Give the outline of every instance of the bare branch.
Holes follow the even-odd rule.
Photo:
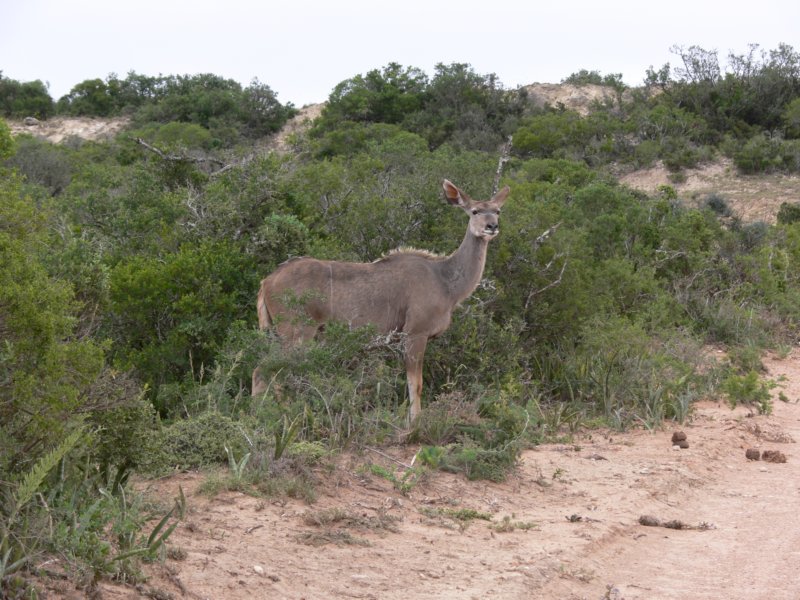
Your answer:
[[[141,138],[136,138],[136,142],[143,147],[159,156],[163,160],[170,162],[201,163],[212,163],[222,166],[208,176],[215,177],[233,168],[234,164],[228,164],[218,159],[211,157],[193,157],[180,154],[168,154],[162,150],[148,143]]]
[[[567,265],[569,261],[565,259],[563,263],[559,274],[557,278],[549,283],[543,287],[539,289],[530,291],[526,299],[525,306],[526,311],[534,297],[560,284]],[[552,264],[552,260],[548,265],[548,267]]]
[[[548,238],[552,236],[562,223],[563,222],[558,222],[550,227],[541,234],[533,241],[532,245],[532,249],[535,250],[539,248]]]
[[[505,143],[501,148],[501,154],[499,158],[498,165],[492,189],[492,196],[494,196],[498,191],[504,165],[509,160],[511,148],[512,148],[513,136],[510,135]]]

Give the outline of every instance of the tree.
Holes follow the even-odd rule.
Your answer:
[[[47,90],[47,86],[39,80],[28,82],[21,82],[3,77],[0,70],[0,114],[7,117],[21,118],[26,117],[35,117],[41,119],[46,119],[54,113],[55,105]]]
[[[11,135],[11,131],[6,122],[0,117],[0,161],[4,160],[12,156],[15,151],[15,144]]]
[[[258,137],[276,132],[288,119],[297,112],[291,104],[281,105],[277,98],[277,94],[267,85],[262,83],[257,79],[253,79],[248,87],[243,90],[240,102],[240,109],[241,118],[247,129],[248,137]]]
[[[114,111],[114,102],[107,84],[102,80],[98,78],[83,81],[72,88],[68,94],[59,99],[58,104],[59,112],[77,116],[110,116]]]
[[[28,197],[23,195],[20,178],[12,175],[0,178],[0,337],[3,341],[0,351],[0,474],[24,469],[43,453],[60,442],[75,423],[75,415],[88,401],[87,392],[104,365],[102,347],[91,341],[74,338],[76,306],[72,288],[67,284],[50,277],[38,253],[47,246],[46,214]]]
[[[438,63],[435,68],[435,74],[426,90],[423,109],[407,119],[405,127],[424,136],[431,147],[435,148],[448,141],[467,149],[495,151],[504,140],[516,127],[526,105],[526,95],[524,90],[506,91],[495,74],[481,75],[475,72],[470,65],[463,63],[453,63],[449,65]]]
[[[419,69],[412,67],[403,67],[397,63],[391,63],[381,70],[374,69],[363,75],[358,75],[339,83],[331,93],[318,125],[321,130],[329,129],[344,121],[365,122],[377,122],[395,124],[402,122],[406,116],[419,110],[422,105],[424,92],[427,85],[427,76]]]
[[[114,350],[119,366],[134,369],[140,378],[152,386],[156,395],[160,385],[184,381],[186,377],[199,376],[202,366],[210,366],[232,323],[236,320],[255,319],[251,301],[257,278],[252,258],[243,255],[232,244],[207,242],[195,245],[185,245],[176,252],[160,256],[139,256],[119,263],[111,272],[110,306],[107,329],[114,341]],[[158,407],[168,412],[174,408],[161,403]]]

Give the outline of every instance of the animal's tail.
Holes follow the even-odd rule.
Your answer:
[[[259,326],[259,329],[264,330],[268,328],[272,323],[268,310],[266,301],[267,289],[267,281],[265,278],[261,283],[257,299],[257,310]]]

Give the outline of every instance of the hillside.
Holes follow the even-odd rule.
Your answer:
[[[129,124],[130,120],[126,118],[72,117],[58,116],[47,120],[27,119],[23,121],[8,120],[12,135],[27,134],[56,144],[64,142],[73,137],[85,140],[100,141],[112,138],[121,131]]]
[[[702,205],[712,194],[724,199],[735,215],[748,222],[762,221],[774,224],[778,210],[783,202],[795,203],[800,201],[800,176],[780,174],[742,175],[737,172],[730,159],[722,158],[714,162],[697,168],[686,169],[684,180],[677,182],[671,181],[669,171],[661,164],[650,168],[633,171],[618,178],[621,184],[649,193],[655,193],[661,185],[671,185],[682,200],[696,206]]]
[[[573,110],[585,116],[589,113],[593,105],[598,102],[604,102],[613,100],[615,96],[614,92],[610,87],[593,84],[580,85],[543,83],[534,83],[523,87],[527,91],[530,102],[535,106],[540,108],[549,105],[555,107],[560,105],[569,110]]]
[[[656,193],[660,186],[669,185],[675,189],[682,200],[696,206],[702,204],[712,193],[724,198],[736,215],[749,222],[758,221],[773,223],[782,202],[800,202],[800,176],[777,173],[744,176],[738,173],[730,159],[722,158],[695,168],[684,169],[684,177],[675,182],[661,161],[653,167],[626,172],[618,177],[621,184],[651,194]],[[28,134],[57,144],[72,138],[97,141],[112,138],[129,124],[128,118],[55,117],[45,121],[8,121],[13,135]],[[534,106],[561,105],[586,116],[595,103],[613,99],[613,91],[606,86],[535,83],[525,87]],[[296,116],[289,120],[279,133],[270,137],[262,147],[266,150],[288,151],[290,136],[306,129],[320,115],[325,103],[319,103],[303,107]]]

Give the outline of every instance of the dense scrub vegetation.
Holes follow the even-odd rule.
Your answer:
[[[405,389],[398,353],[403,340],[332,324],[315,343],[285,352],[273,335],[257,332],[254,301],[259,279],[288,257],[302,254],[366,262],[401,244],[450,253],[464,236],[464,217],[441,201],[441,179],[446,176],[476,198],[490,196],[501,144],[513,133],[513,150],[501,177],[512,189],[498,239],[491,243],[484,282],[458,312],[450,329],[429,347],[425,367],[427,408],[409,435],[422,446],[420,464],[492,479],[502,478],[522,446],[593,424],[658,427],[665,419],[686,419],[694,400],[719,389],[732,399],[769,411],[768,383],[758,379],[760,349],[795,343],[800,315],[800,208],[785,204],[775,225],[742,222],[717,195],[701,209],[687,208],[670,186],[651,197],[619,186],[611,172],[661,160],[674,171],[726,153],[744,173],[800,169],[800,56],[788,46],[730,58],[724,74],[713,51],[676,48],[682,66],[647,72],[647,88],[627,89],[618,76],[580,70],[566,81],[610,85],[615,96],[585,116],[556,107],[533,109],[522,90],[505,90],[495,76],[476,74],[467,64],[438,65],[432,78],[415,68],[393,64],[344,81],[333,90],[322,115],[307,133],[294,136],[291,154],[254,152],[253,141],[279,128],[295,111],[259,81],[246,88],[213,75],[110,78],[83,82],[55,103],[42,84],[0,79],[0,108],[7,117],[62,114],[131,115],[132,129],[103,144],[73,141],[57,147],[24,135],[14,139],[0,119],[0,580],[11,591],[25,588],[20,574],[38,552],[57,552],[88,587],[106,573],[128,580],[139,577],[135,558],[157,557],[183,502],[179,501],[150,536],[140,533],[149,511],[125,494],[127,477],[228,461],[232,485],[254,484],[260,492],[313,497],[310,466],[337,449],[390,440],[404,427]],[[269,391],[251,398],[248,379],[256,364],[268,375]],[[728,348],[730,364],[708,365],[702,348],[711,342]],[[413,485],[414,473],[396,484]]]

